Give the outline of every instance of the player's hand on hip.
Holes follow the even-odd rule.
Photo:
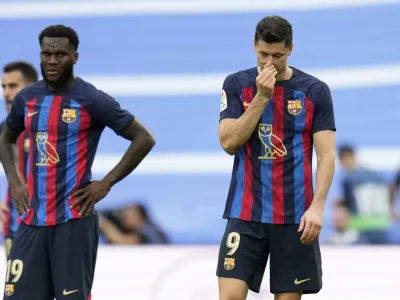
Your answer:
[[[266,64],[262,71],[260,67],[258,67],[258,71],[259,73],[256,79],[257,90],[257,94],[258,98],[262,99],[263,101],[268,102],[272,95],[273,95],[274,87],[276,80],[277,71],[274,65],[270,64]]]
[[[109,192],[112,186],[103,181],[92,181],[89,185],[85,187],[74,192],[69,198],[77,198],[71,206],[71,210],[78,205],[82,205],[79,213],[83,217],[84,215],[88,216],[92,213],[95,204],[105,197]]]
[[[9,208],[8,207],[4,202],[0,202],[0,222],[4,224],[6,221],[6,213],[9,212]]]
[[[305,213],[301,219],[301,222],[299,227],[298,232],[303,232],[300,241],[304,244],[311,244],[317,240],[320,234],[322,229],[323,219],[323,211],[322,209],[310,207]]]
[[[29,212],[30,206],[28,195],[28,191],[27,186],[26,184],[10,184],[10,192],[12,199],[13,199],[20,214],[24,214]]]

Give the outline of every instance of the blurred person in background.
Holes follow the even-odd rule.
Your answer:
[[[3,95],[6,106],[7,115],[10,111],[12,103],[16,95],[24,88],[38,81],[38,74],[35,68],[29,62],[21,61],[14,61],[7,64],[3,67],[2,83]],[[19,214],[16,206],[14,202],[11,198],[10,192],[8,187],[6,199],[6,204],[8,208],[8,212],[6,213],[3,227],[4,241],[6,256],[8,256],[11,248],[14,236],[20,222]],[[17,152],[19,171],[24,180],[26,181],[26,167],[29,150],[29,137],[27,131],[24,131],[19,137],[17,141]],[[0,125],[0,133],[4,123],[4,120]]]
[[[105,198],[114,185],[133,172],[155,145],[154,139],[146,127],[140,123],[136,117],[126,110],[112,97],[74,74],[74,67],[78,60],[79,37],[74,29],[63,25],[56,25],[45,28],[39,35],[40,61],[43,80],[29,86],[16,95],[3,127],[0,139],[0,149],[3,165],[10,187],[10,192],[22,217],[9,256],[8,271],[5,280],[5,292],[4,299],[17,300],[35,299],[46,300],[54,299],[85,300],[90,299],[97,257],[99,233],[98,215],[95,208],[96,203]],[[91,170],[101,136],[105,128],[110,128],[118,135],[130,142],[129,147],[114,168],[99,180],[93,180]],[[27,184],[21,179],[14,160],[13,149],[19,136],[26,129],[31,137],[29,168]]]
[[[267,262],[270,255],[270,290],[275,296],[275,300],[300,300],[303,294],[316,294],[322,289],[322,271],[319,238],[322,227],[326,198],[332,182],[335,166],[335,123],[333,105],[330,90],[327,84],[315,77],[287,64],[293,49],[292,25],[280,16],[264,17],[257,25],[254,40],[254,49],[258,63],[256,67],[228,75],[224,82],[220,104],[220,121],[218,131],[221,146],[229,155],[235,155],[232,177],[223,218],[228,219],[220,247],[217,270],[220,300],[245,300],[249,290],[259,293]],[[312,182],[312,156],[314,147],[317,155],[316,187],[314,192]]]
[[[351,218],[352,216],[350,211],[343,203],[337,202],[334,206],[332,217],[332,220],[334,231],[333,235],[325,242],[326,244],[341,245],[349,245],[356,244],[360,243],[360,235],[359,231],[355,229],[350,227]]]
[[[151,219],[149,215],[148,210],[143,204],[133,204],[127,206],[122,209],[119,218],[120,226],[108,218],[103,216],[100,219],[99,225],[101,231],[109,242],[113,244],[123,244],[127,245],[140,244],[168,244],[169,242],[166,235]]]
[[[388,231],[391,225],[393,208],[390,197],[390,187],[388,182],[379,173],[364,167],[358,163],[355,151],[353,147],[345,145],[339,148],[339,159],[344,171],[342,182],[342,196],[338,201],[344,205],[351,213],[351,217],[350,228],[354,229],[359,231],[362,243],[371,244],[386,244]]]

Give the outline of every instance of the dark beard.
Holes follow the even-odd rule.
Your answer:
[[[54,89],[58,90],[62,90],[66,88],[68,83],[69,82],[70,82],[73,77],[73,65],[71,64],[70,66],[66,68],[59,78],[55,81],[49,81],[47,78],[42,65],[41,66],[41,73],[44,80],[47,86],[51,86]]]

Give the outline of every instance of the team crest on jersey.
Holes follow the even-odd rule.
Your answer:
[[[226,93],[223,89],[222,92],[220,106],[220,112],[224,111],[227,107],[227,98]]]
[[[10,296],[13,295],[14,291],[14,285],[12,284],[7,284],[5,287],[5,294],[6,296]]]
[[[224,268],[229,271],[230,270],[234,269],[235,265],[235,259],[233,258],[225,258],[224,264]]]
[[[259,156],[259,159],[270,159],[268,160],[276,159],[277,156],[283,156],[287,155],[287,151],[284,144],[281,139],[277,136],[273,134],[273,126],[270,124],[260,124],[259,126],[258,133],[260,140],[264,147],[260,147],[262,152],[262,148],[264,148],[263,155]]]
[[[73,123],[76,119],[76,109],[63,109],[62,120],[66,123]]]
[[[40,166],[48,166],[51,164],[55,164],[59,162],[60,161],[59,156],[54,146],[48,140],[48,134],[45,132],[38,132],[36,136],[36,138],[37,148],[40,154],[40,161],[35,165]]]
[[[302,110],[302,104],[301,100],[289,100],[288,103],[288,112],[293,115],[298,115]]]

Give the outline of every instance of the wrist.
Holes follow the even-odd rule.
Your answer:
[[[252,101],[254,102],[263,103],[261,104],[266,105],[269,101],[271,99],[272,93],[269,97],[269,95],[261,94],[257,93],[255,96],[254,100]]]
[[[105,178],[101,181],[102,183],[106,188],[107,190],[111,190],[111,189],[113,185],[113,184],[112,180]]]

